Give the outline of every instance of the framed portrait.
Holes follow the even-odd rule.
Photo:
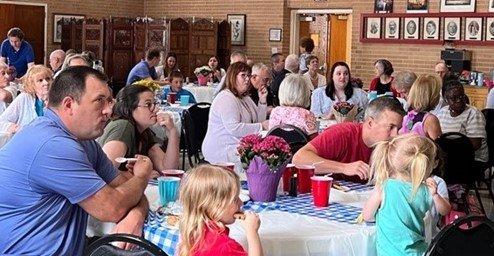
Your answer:
[[[482,24],[483,18],[479,17],[472,18],[468,17],[466,18],[465,19],[465,26],[464,39],[470,41],[481,41],[482,39]]]
[[[446,40],[459,40],[460,38],[461,18],[457,18],[455,17],[453,18],[447,17],[445,18],[444,19],[444,26],[443,30],[444,34],[443,39]]]
[[[246,23],[246,15],[244,14],[227,14],[227,19],[230,24],[231,28],[231,45],[236,46],[243,46],[245,45]]]
[[[404,33],[404,39],[419,39],[419,18],[417,17],[409,17],[411,18],[406,18],[405,17],[403,26],[405,27],[403,29]]]
[[[494,17],[489,17],[486,19],[486,23],[485,40],[488,41],[494,41]]]
[[[367,18],[366,29],[366,38],[377,39],[381,38],[381,18]]]
[[[409,13],[427,13],[428,11],[428,0],[407,0],[407,7],[406,12]]]
[[[385,18],[385,33],[384,35],[385,39],[397,39],[399,38],[400,30],[399,32],[400,24],[400,18],[396,18]]]
[[[280,28],[270,28],[269,31],[269,41],[276,42],[280,42],[282,37],[282,29]]]
[[[490,0],[489,3],[489,4],[488,8],[489,12],[494,12],[494,0]]]
[[[376,13],[392,13],[393,11],[393,0],[375,0],[374,11]]]
[[[85,15],[75,14],[71,14],[53,13],[53,43],[61,43],[62,33],[62,19],[70,19],[72,18],[77,20],[86,18],[85,17]]]
[[[441,0],[440,3],[440,11],[443,12],[475,12],[475,8],[476,0]]]
[[[438,40],[439,38],[440,22],[440,18],[438,17],[425,17],[423,21],[423,27],[422,32],[423,30],[423,37],[421,38],[428,40]]]

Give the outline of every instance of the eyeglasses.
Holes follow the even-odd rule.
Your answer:
[[[251,79],[249,78],[253,75],[245,73],[240,73],[241,76],[244,80],[249,79]]]
[[[465,95],[455,95],[457,96],[447,97],[446,96],[446,100],[451,102],[455,102],[464,100],[465,99]]]
[[[158,107],[160,104],[160,102],[159,101],[155,101],[153,102],[147,102],[141,105],[137,105],[138,107],[142,107],[147,108],[151,111],[155,110],[157,105]]]
[[[103,109],[107,107],[113,108],[114,104],[115,106],[115,100],[113,98],[109,98],[99,97],[101,98],[97,98],[95,101],[100,109]]]

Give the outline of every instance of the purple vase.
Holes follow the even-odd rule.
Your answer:
[[[279,182],[285,168],[288,162],[285,163],[279,166],[275,172],[269,170],[269,166],[263,162],[261,158],[256,155],[250,163],[246,171],[247,180],[249,189],[249,195],[253,201],[266,202],[271,202],[276,200],[276,195]]]

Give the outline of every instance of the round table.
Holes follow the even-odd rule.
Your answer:
[[[191,92],[196,100],[196,102],[203,102],[212,103],[213,100],[215,96],[216,89],[218,85],[219,84],[213,84],[210,86],[198,86],[193,84],[189,84],[182,87],[185,89]]]

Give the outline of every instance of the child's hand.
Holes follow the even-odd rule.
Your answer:
[[[253,212],[245,212],[245,219],[244,219],[242,224],[246,231],[247,232],[253,232],[257,233],[258,230],[260,226],[260,220],[258,214]]]
[[[429,191],[431,194],[433,196],[437,194],[437,184],[434,179],[430,178],[427,178],[426,180],[426,184],[429,190]]]

